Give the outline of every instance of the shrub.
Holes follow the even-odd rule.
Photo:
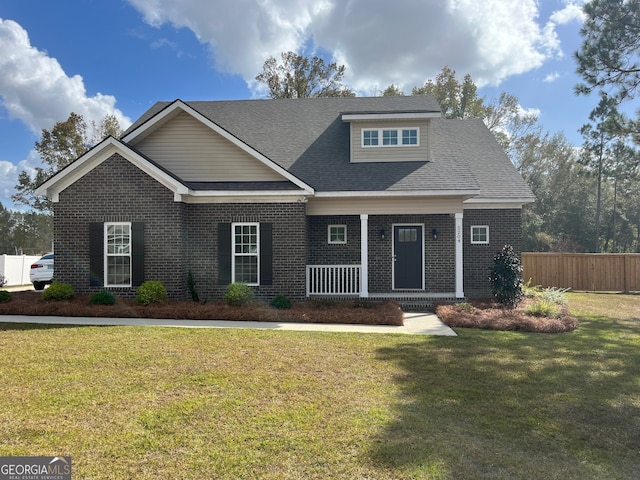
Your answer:
[[[460,302],[462,303],[458,303],[453,306],[454,310],[461,312],[465,312],[470,313],[474,311],[474,306],[471,304],[467,302]]]
[[[290,309],[292,305],[292,302],[286,296],[282,295],[277,295],[271,302],[271,306],[272,306],[278,309]]]
[[[251,301],[253,297],[253,291],[247,284],[243,283],[233,283],[227,286],[226,291],[223,298],[225,303],[231,306],[243,306],[248,305]]]
[[[568,301],[565,294],[569,289],[562,289],[554,287],[549,287],[542,290],[540,294],[541,298],[550,302],[554,303],[558,305],[566,305]]]
[[[191,297],[194,302],[199,302],[199,296],[196,289],[196,283],[195,279],[191,270],[190,269],[188,273],[187,284],[188,288]]]
[[[42,299],[46,301],[55,301],[70,300],[74,298],[75,294],[73,287],[69,284],[61,282],[54,281],[42,294]]]
[[[560,308],[557,304],[551,301],[543,299],[540,299],[535,302],[527,307],[525,311],[527,314],[539,317],[558,318],[561,316]]]
[[[136,293],[136,302],[146,305],[156,303],[162,303],[168,299],[168,295],[165,286],[159,281],[145,281],[138,289]]]
[[[12,297],[10,292],[4,290],[0,290],[0,303],[5,303],[10,301]]]
[[[113,294],[107,290],[103,290],[100,292],[98,292],[92,295],[89,301],[90,304],[95,305],[111,305],[115,304],[115,298]]]
[[[523,295],[522,288],[523,282],[521,277],[522,267],[518,256],[510,245],[505,245],[500,253],[494,257],[494,265],[490,274],[491,289],[492,293],[498,302],[513,309],[521,300]]]

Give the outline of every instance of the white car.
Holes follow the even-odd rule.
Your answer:
[[[54,270],[54,253],[48,253],[43,256],[35,263],[30,266],[30,279],[36,290],[43,290],[46,284],[51,284],[53,280]]]

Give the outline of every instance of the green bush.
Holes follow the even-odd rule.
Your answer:
[[[93,305],[111,305],[115,304],[115,297],[112,293],[107,290],[103,290],[100,292],[95,293],[90,297],[89,303]]]
[[[165,286],[159,281],[145,281],[138,289],[136,293],[136,302],[146,305],[157,303],[162,303],[168,299],[168,295]]]
[[[500,253],[494,257],[494,265],[490,274],[491,289],[492,293],[498,302],[513,309],[521,300],[523,295],[522,287],[523,283],[521,276],[522,268],[518,255],[514,252],[513,247],[509,245],[505,245]]]
[[[11,300],[12,297],[10,292],[4,290],[0,290],[0,303],[5,303]]]
[[[231,306],[243,306],[248,305],[251,301],[253,297],[253,291],[247,284],[243,283],[233,283],[227,286],[226,291],[223,298],[225,303]]]
[[[271,302],[271,306],[272,306],[278,309],[290,309],[292,305],[292,302],[286,296],[282,295],[277,295]]]
[[[560,307],[555,303],[551,301],[543,299],[539,299],[532,304],[528,306],[525,310],[527,314],[540,317],[557,318],[561,316]]]
[[[568,301],[566,295],[567,289],[562,289],[554,287],[549,287],[542,290],[540,294],[541,298],[550,302],[554,303],[558,305],[566,305]]]
[[[70,300],[74,298],[75,294],[73,287],[69,284],[61,282],[54,281],[48,288],[43,291],[42,295],[42,299],[46,301],[55,301]]]
[[[460,303],[456,303],[453,307],[456,311],[470,313],[474,311],[474,309],[473,305],[467,302],[462,302]]]

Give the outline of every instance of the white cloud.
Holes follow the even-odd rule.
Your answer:
[[[569,2],[563,9],[556,11],[551,15],[550,20],[557,25],[562,25],[567,24],[573,21],[580,23],[584,22],[585,16],[583,10],[584,0],[579,2]]]
[[[132,121],[115,107],[116,100],[113,96],[100,93],[88,97],[81,75],[68,77],[56,59],[49,56],[31,45],[27,32],[16,21],[0,19],[0,94],[2,105],[11,117],[21,120],[37,135],[44,128],[50,129],[56,122],[67,119],[72,111],[82,115],[89,124],[92,120],[98,123],[108,114],[115,115],[123,127],[128,126]]]
[[[23,169],[31,175],[35,175],[35,167],[41,166],[41,161],[36,151],[31,149],[27,158],[21,161],[17,164],[4,160],[0,160],[0,203],[6,208],[11,208],[15,207],[10,197],[16,193],[15,187],[18,182],[18,175]]]
[[[478,85],[496,85],[506,78],[538,68],[548,59],[562,56],[555,27],[565,16],[574,15],[578,8],[574,2],[558,13],[556,20],[543,25],[539,22],[539,8],[537,0],[486,0],[482,2],[475,0],[396,0],[392,2],[376,0],[220,0],[213,6],[209,0],[127,0],[144,15],[145,22],[158,27],[164,24],[191,29],[199,40],[211,47],[216,68],[221,71],[240,74],[250,85],[267,57],[288,50],[300,51],[312,41],[313,48],[329,52],[338,62],[347,66],[347,80],[351,87],[363,93],[372,93],[393,83],[408,90],[435,76],[446,64],[462,74],[470,73]]]
[[[543,80],[544,83],[552,83],[560,77],[560,74],[557,72],[553,72],[549,74],[545,76],[545,77]]]

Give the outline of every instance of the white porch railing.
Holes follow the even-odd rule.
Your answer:
[[[307,287],[307,296],[314,295],[352,295],[357,296],[360,292],[360,278],[361,270],[360,265],[309,265],[306,267]]]

